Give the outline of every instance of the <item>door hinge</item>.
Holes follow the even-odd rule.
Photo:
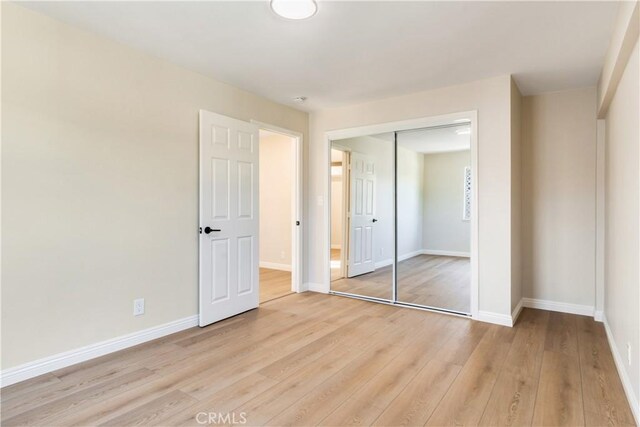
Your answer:
[[[202,227],[199,227],[199,234],[202,234]]]

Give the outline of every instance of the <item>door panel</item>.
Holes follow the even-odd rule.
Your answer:
[[[212,279],[210,284],[211,286],[211,302],[226,300],[229,298],[229,239],[211,239],[211,275]]]
[[[220,220],[229,219],[229,195],[230,191],[229,168],[229,161],[226,159],[220,159],[214,158],[212,161],[212,176],[208,182],[205,185],[212,187],[208,189],[211,195],[212,207],[212,219]]]
[[[203,326],[257,307],[259,299],[258,250],[258,132],[256,125],[201,110],[200,115],[200,232],[199,325]],[[207,228],[213,230],[207,234]]]
[[[373,249],[374,239],[373,235],[375,204],[375,178],[374,158],[361,153],[351,152],[352,170],[351,176],[353,188],[351,192],[352,197],[350,205],[355,207],[351,216],[352,239],[350,239],[348,272],[347,276],[352,277],[372,272],[376,269],[373,257]]]
[[[253,258],[253,249],[254,245],[252,236],[238,237],[238,295],[242,295],[251,292],[253,288],[253,272],[252,265],[254,261]]]

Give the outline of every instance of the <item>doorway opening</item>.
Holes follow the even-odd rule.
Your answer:
[[[296,247],[297,208],[296,180],[297,172],[297,138],[286,134],[260,128],[259,134],[259,185],[260,191],[259,202],[260,206],[259,249],[260,301],[262,303],[288,295],[296,291],[293,274],[296,269],[294,255]]]
[[[349,183],[349,177],[350,151],[345,147],[334,145],[331,151],[331,199],[330,203],[331,209],[331,242],[330,255],[331,281],[337,280],[347,277],[348,247],[349,236],[348,231],[348,227],[349,215],[348,211]]]

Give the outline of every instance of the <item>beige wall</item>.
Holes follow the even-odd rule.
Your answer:
[[[259,253],[260,263],[271,263],[263,266],[269,268],[279,267],[291,269],[292,251],[292,233],[293,211],[292,207],[293,143],[292,137],[261,131],[260,136],[259,162],[260,202],[260,248]]]
[[[198,112],[201,108],[244,120],[254,119],[304,133],[307,142],[308,114],[280,105],[27,10],[15,4],[2,1],[2,350],[2,369],[39,358],[197,314],[198,284]],[[146,298],[146,315],[137,318],[132,315],[133,298]]]
[[[523,297],[589,306],[593,308],[595,300],[595,209],[596,121],[596,88],[589,88],[524,97],[523,103],[523,262]]]
[[[470,166],[470,150],[429,154],[424,154],[424,185],[423,208],[422,248],[429,251],[437,251],[456,252],[461,254],[470,254],[471,232],[470,226],[471,222],[462,220],[464,200],[464,168]]]
[[[342,207],[343,189],[342,176],[338,176],[336,177],[332,177],[331,192],[331,242],[332,248],[338,249],[342,249],[343,218]]]
[[[511,310],[513,312],[522,299],[522,187],[522,96],[513,78],[511,78],[511,255]]]
[[[422,248],[423,206],[423,199],[424,185],[423,181],[424,155],[399,146],[397,150],[397,160],[398,164],[397,177],[398,182],[397,189],[397,210],[398,214],[397,239],[398,256],[400,260],[416,255]]]
[[[471,83],[374,101],[363,104],[329,109],[310,114],[309,180],[308,191],[309,225],[307,239],[309,254],[305,265],[309,281],[322,287],[326,278],[327,258],[320,243],[328,233],[323,218],[325,210],[323,205],[326,194],[326,171],[327,159],[325,136],[327,131],[470,110],[478,110],[479,124],[479,184],[479,280],[479,300],[480,310],[506,315],[510,315],[511,258],[510,220],[511,216],[510,155],[510,77],[506,75]],[[322,203],[317,203],[318,197]]]
[[[611,331],[617,352],[621,355],[622,367],[631,384],[636,401],[631,404],[635,406],[636,414],[640,413],[640,324],[640,159],[639,101],[640,89],[639,44],[637,40],[611,102],[606,119],[605,228],[605,316]],[[631,345],[632,360],[630,365],[627,361],[627,342]]]
[[[639,37],[640,29],[640,2],[631,0],[633,1],[619,1],[617,15],[614,23],[609,46],[604,62],[598,86],[598,117],[603,119],[607,112],[610,103],[616,92],[620,79],[625,71],[627,62]]]
[[[332,248],[338,249],[342,249],[343,231],[343,179],[342,175],[331,176],[331,216],[330,220],[331,224],[331,242]],[[331,158],[332,162],[343,162],[343,155],[342,151],[332,149]]]

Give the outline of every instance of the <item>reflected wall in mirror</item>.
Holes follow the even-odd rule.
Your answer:
[[[471,283],[470,244],[471,240],[470,205],[471,186],[470,125],[466,123],[454,123],[447,125],[397,133],[397,184],[398,235],[397,300],[401,302],[465,313],[470,313],[470,287]]]
[[[393,292],[394,236],[394,143],[393,136],[384,135],[380,136],[367,136],[331,141],[331,219],[331,290],[333,291],[388,300],[392,299]]]

